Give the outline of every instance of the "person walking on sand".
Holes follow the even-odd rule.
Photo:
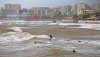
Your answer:
[[[50,40],[53,38],[52,35],[48,35],[50,36]]]

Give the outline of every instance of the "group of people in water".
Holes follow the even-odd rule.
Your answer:
[[[49,35],[50,40],[54,39],[53,38],[53,36],[51,35]],[[74,52],[76,52],[74,48],[73,51]],[[78,40],[78,42],[82,42],[80,41]],[[36,45],[36,42],[35,43]]]

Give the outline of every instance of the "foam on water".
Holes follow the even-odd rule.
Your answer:
[[[6,42],[4,43],[9,42],[13,42],[11,41],[15,42],[18,41],[22,41],[30,39],[33,37],[35,37],[29,34],[30,33],[23,32],[25,33],[19,32],[7,32],[9,33],[2,34],[1,39],[0,37],[1,42]]]
[[[88,24],[82,23],[84,24],[78,23],[61,23],[58,25],[63,26],[69,26],[74,25],[72,26],[78,25],[80,27],[66,27],[69,28],[80,28],[91,29],[96,30],[100,30],[100,24]]]
[[[10,28],[6,28],[9,29],[13,30],[17,32],[22,32],[22,30],[18,27],[12,27]]]
[[[93,40],[95,41],[91,40],[79,40],[82,42],[78,42],[78,40],[74,40],[68,39],[69,40],[63,39],[57,39],[53,38],[55,39],[48,41],[50,40],[38,40],[45,43],[39,43],[35,44],[34,42],[32,43],[27,43],[29,44],[25,46],[13,45],[14,44],[11,45],[9,44],[9,46],[5,46],[5,48],[3,46],[2,49],[3,49],[7,48],[7,50],[13,50],[11,51],[16,50],[24,50],[29,49],[34,47],[35,49],[35,47],[44,46],[48,46],[60,49],[66,50],[70,50],[74,49],[78,51],[78,50],[82,49],[82,50],[78,52],[83,53],[87,52],[90,53],[91,50],[91,53],[94,49],[95,50],[94,53],[98,52],[100,51],[97,51],[93,48],[98,47],[100,47],[100,40]],[[36,38],[40,38],[44,39],[45,38],[49,39],[49,36],[47,35],[32,35],[26,32],[10,32],[2,34],[2,36],[0,36],[0,44],[4,44],[7,43],[5,44],[9,43],[16,42],[23,41],[31,39],[35,37]]]
[[[55,47],[61,47],[61,48],[64,48],[68,50],[68,49],[71,49],[74,48],[77,49],[80,48],[81,50],[82,48],[85,49],[85,48],[90,48],[90,51],[92,48],[96,46],[99,46],[100,47],[100,40],[95,40],[93,41],[93,40],[80,40],[81,42],[78,42],[78,40],[64,40],[64,39],[60,39],[52,43],[56,44],[54,45]],[[93,47],[91,47],[92,45]],[[52,45],[53,46],[53,45]]]
[[[58,25],[63,26],[68,26],[70,24],[66,23],[61,23]]]
[[[36,35],[36,38],[50,38],[46,35]]]
[[[83,37],[86,38],[93,38],[97,39],[98,38],[99,40],[100,36],[100,35],[93,35],[91,36],[81,36],[83,39]],[[78,37],[77,35],[76,37]]]
[[[49,23],[46,25],[59,25],[59,23]]]
[[[3,23],[1,22],[0,22],[1,25]]]
[[[12,42],[17,41],[23,41],[28,40],[34,38],[48,38],[46,39],[50,38],[46,35],[32,35],[26,32],[10,32],[2,34],[1,38],[0,36],[0,41],[3,42],[11,42],[14,41]]]
[[[78,28],[85,28],[97,30],[100,30],[100,24],[85,24],[83,25],[82,25]]]
[[[96,47],[100,47],[100,40],[79,40],[82,42],[78,42],[78,40],[73,40],[69,39],[71,40],[60,39],[58,41],[57,39],[54,43],[53,41],[53,45],[51,42],[51,46],[59,49],[65,50],[69,51],[67,50],[73,50],[74,49],[78,51],[76,52],[82,53],[86,53],[84,52],[90,53],[95,53],[99,52],[98,54],[100,54],[100,52],[97,50],[93,49]],[[84,51],[84,50],[85,50],[86,51]],[[91,51],[92,52],[90,52],[90,51]]]
[[[83,28],[87,29],[100,30],[100,24],[93,24],[81,23],[62,23],[58,22],[54,23],[51,21],[12,21],[14,22],[10,21],[7,22],[3,21],[5,22],[1,22],[1,24],[6,24],[10,25],[16,23],[14,24],[26,25],[30,26],[31,24],[31,26],[38,25],[36,26],[40,25],[38,26],[45,25],[55,25],[64,26],[69,26],[74,25],[72,26],[76,25],[79,25],[79,27],[70,27],[71,28]],[[68,27],[66,27],[68,28],[70,28]]]

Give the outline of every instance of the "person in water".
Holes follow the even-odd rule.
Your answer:
[[[36,45],[36,42],[35,43]]]
[[[50,40],[53,38],[52,35],[48,35],[50,36]]]
[[[74,48],[73,51],[74,52],[76,52]]]

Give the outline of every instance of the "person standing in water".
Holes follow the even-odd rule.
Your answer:
[[[53,38],[52,35],[48,35],[50,36],[50,40]]]

